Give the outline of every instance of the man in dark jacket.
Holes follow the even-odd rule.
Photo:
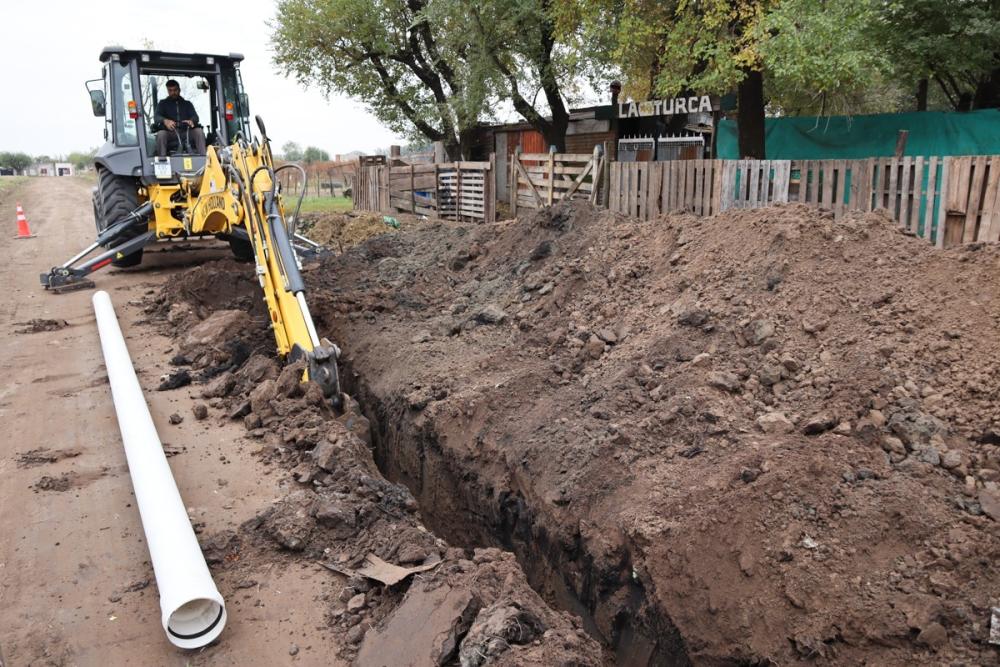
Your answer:
[[[192,103],[181,97],[179,83],[172,79],[166,82],[168,97],[159,101],[155,110],[154,121],[160,128],[156,133],[156,155],[162,157],[168,154],[168,144],[172,138],[175,142],[180,138],[190,145],[196,154],[202,155],[206,154],[206,140],[202,129],[198,124],[199,119]]]

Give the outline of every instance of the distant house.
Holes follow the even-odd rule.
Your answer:
[[[28,168],[27,173],[30,176],[72,176],[74,172],[73,164],[66,162],[44,162],[33,164]]]

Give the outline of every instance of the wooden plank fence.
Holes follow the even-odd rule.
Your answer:
[[[606,157],[602,146],[595,146],[593,154],[545,153],[522,153],[519,146],[511,157],[510,176],[510,206],[512,215],[516,216],[518,207],[539,208],[553,205],[556,201],[575,198],[586,199],[595,204],[600,202],[600,188]]]
[[[798,202],[832,211],[837,220],[849,211],[885,210],[906,231],[941,247],[976,241],[1000,242],[1000,156],[956,157],[915,157],[812,161],[752,160],[688,160],[657,162],[613,162],[610,166],[608,209],[645,220],[668,212],[686,212],[704,216],[735,208],[757,208],[785,202]]]
[[[413,164],[398,166],[382,165],[360,166],[354,202],[354,210],[383,212],[404,212],[446,219],[493,222],[496,216],[494,188],[492,176],[494,160],[492,155],[490,161],[435,164]]]
[[[608,208],[612,211],[647,220],[668,212],[690,212],[700,215],[711,215],[720,211],[724,191],[723,184],[724,166],[723,161],[703,160],[678,160],[654,162],[615,162],[610,165]]]
[[[385,165],[374,165],[366,166],[362,164],[358,169],[354,188],[352,192],[354,210],[378,212],[388,210],[389,206],[388,196],[389,192],[388,187],[383,185],[388,179],[387,175],[389,167]]]

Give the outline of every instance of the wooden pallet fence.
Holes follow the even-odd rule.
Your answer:
[[[944,231],[941,241],[945,247],[961,243],[980,242],[995,242],[1000,240],[1000,156],[979,156],[946,158],[949,177],[946,182],[943,211]]]
[[[677,160],[676,161],[620,162],[611,163],[608,191],[608,207],[611,211],[647,220],[668,212],[690,212],[700,215],[712,215],[720,210],[722,192],[723,160]]]
[[[493,156],[490,161],[435,164],[414,164],[395,166],[362,166],[359,170],[359,192],[354,201],[355,210],[386,212],[403,212],[447,219],[494,222],[496,214],[494,188],[492,180]]]
[[[937,233],[942,213],[942,184],[947,175],[947,158],[929,157],[906,157],[902,158],[876,158],[861,160],[810,161],[793,161],[792,166],[793,175],[790,200],[831,210],[837,220],[849,211],[865,211],[884,210],[906,231],[938,245],[944,242]]]
[[[907,232],[942,248],[964,243],[1000,241],[1000,156],[944,157],[914,157],[849,160],[800,160],[790,161],[718,160],[712,161],[688,160],[661,162],[615,162],[610,165],[608,209],[645,220],[664,213],[682,211],[705,215],[735,208],[756,208],[784,202],[798,202],[832,211],[837,220],[850,211],[884,210]]]
[[[602,146],[595,146],[593,154],[545,153],[522,153],[519,146],[511,157],[510,176],[510,206],[512,215],[517,215],[518,207],[542,208],[564,199],[586,199],[595,204],[600,202],[602,178],[606,157]]]
[[[388,165],[359,165],[354,189],[352,191],[354,210],[376,212],[388,210],[389,206],[388,171]]]
[[[727,160],[722,162],[722,171],[719,200],[719,210],[758,208],[789,201],[789,189],[791,173],[791,165],[789,161],[775,160]]]

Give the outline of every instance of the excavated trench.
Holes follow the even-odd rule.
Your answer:
[[[346,355],[342,360],[344,388],[357,400],[371,424],[375,463],[388,480],[406,485],[420,504],[420,512],[429,528],[452,544],[463,548],[496,547],[514,552],[532,587],[552,606],[580,616],[587,631],[605,647],[607,660],[622,666],[685,666],[691,664],[683,638],[667,615],[650,600],[632,561],[631,549],[626,549],[614,568],[598,567],[578,534],[571,549],[556,537],[558,527],[547,524],[509,474],[496,474],[498,462],[484,463],[482,468],[455,459],[442,444],[434,423],[411,409],[403,395],[379,395]],[[495,479],[505,479],[504,488],[498,488]]]

